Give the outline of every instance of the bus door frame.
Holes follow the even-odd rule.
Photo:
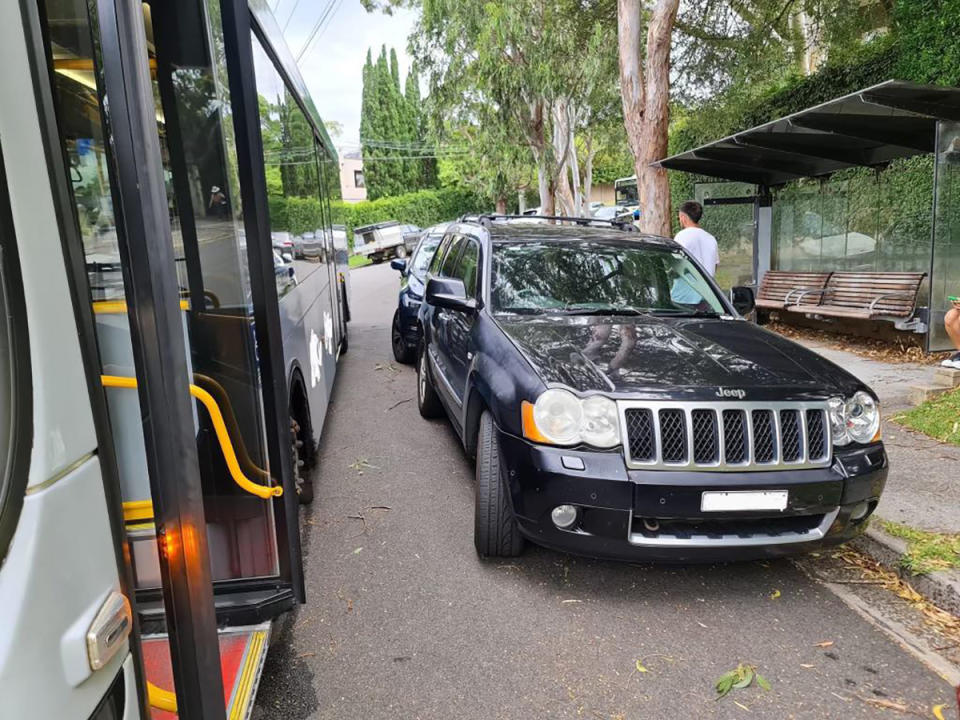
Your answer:
[[[115,211],[120,253],[124,268],[132,342],[157,535],[165,614],[179,719],[225,720],[224,695],[203,502],[179,298],[155,110],[141,5],[133,0],[99,0],[97,8],[105,90],[110,102],[109,124],[120,205]]]

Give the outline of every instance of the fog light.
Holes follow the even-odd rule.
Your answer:
[[[553,522],[558,528],[567,529],[571,527],[577,520],[578,511],[576,507],[571,505],[559,505],[552,510],[551,515]]]
[[[868,502],[865,501],[855,505],[851,512],[851,520],[858,521],[864,518],[868,514],[870,506]]]

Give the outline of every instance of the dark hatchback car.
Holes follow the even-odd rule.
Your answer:
[[[420,340],[418,315],[423,296],[426,271],[434,253],[442,240],[447,227],[447,223],[424,230],[409,259],[394,258],[391,262],[391,267],[399,271],[401,276],[398,303],[391,325],[391,341],[394,358],[401,363],[412,363]]]
[[[549,547],[596,557],[674,561],[723,560],[782,555],[842,542],[860,533],[878,501],[888,473],[876,396],[855,377],[815,353],[742,319],[754,306],[750,288],[734,288],[735,307],[678,244],[670,240],[614,228],[506,224],[485,218],[451,225],[429,267],[420,318],[422,334],[418,358],[418,404],[425,418],[448,414],[468,454],[476,457],[475,545],[481,556],[510,556],[520,553],[525,538]]]

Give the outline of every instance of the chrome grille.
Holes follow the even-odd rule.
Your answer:
[[[618,401],[627,467],[639,469],[661,469],[674,470],[696,468],[732,471],[739,470],[768,470],[781,467],[803,468],[822,467],[829,464],[831,443],[826,403],[808,402],[785,402],[779,403],[741,402]]]

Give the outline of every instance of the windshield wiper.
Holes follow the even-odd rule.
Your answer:
[[[535,315],[544,314],[544,309],[536,307],[504,307],[502,308],[497,308],[496,314],[500,314]]]
[[[637,308],[629,306],[583,307],[578,307],[568,306],[562,310],[563,314],[572,315],[582,315],[615,316],[619,315],[632,316],[645,315],[650,314],[650,310]]]
[[[722,315],[716,311],[708,310],[681,310],[660,309],[653,311],[653,314],[679,318],[718,318]]]

